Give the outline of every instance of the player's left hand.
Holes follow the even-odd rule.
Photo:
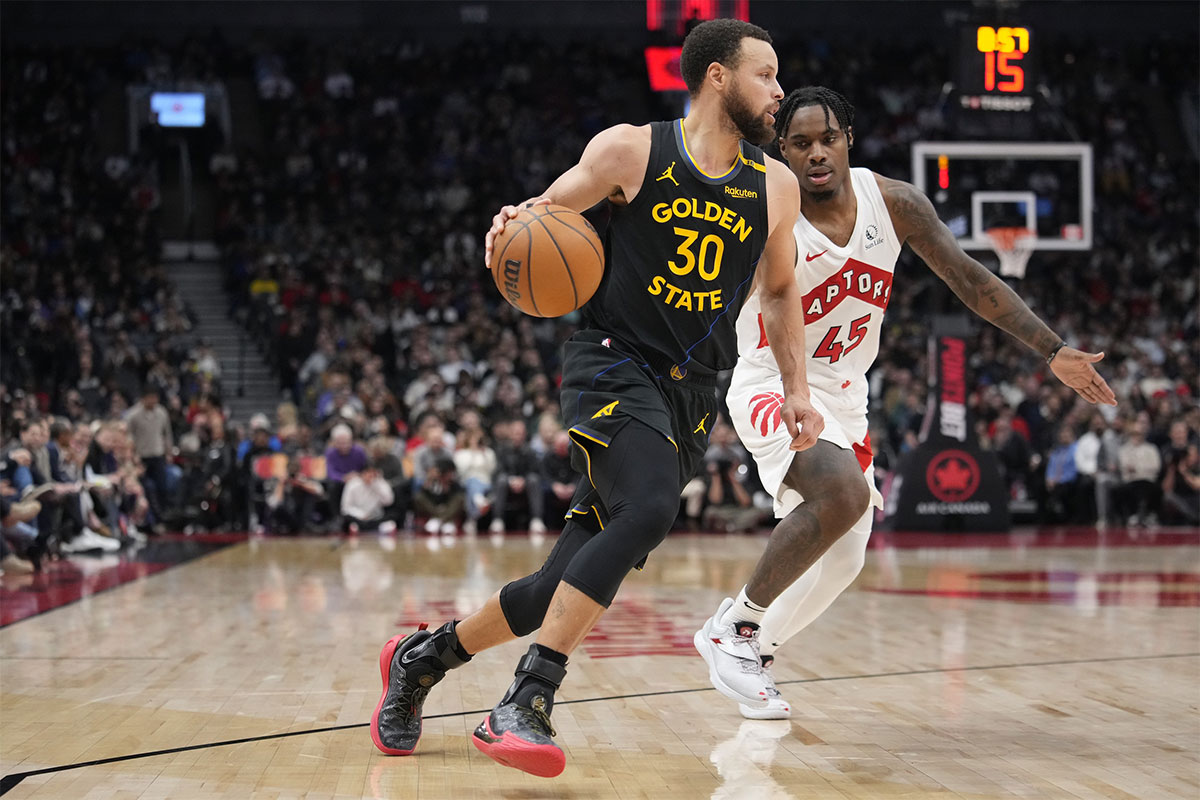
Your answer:
[[[802,451],[814,446],[825,426],[822,415],[813,407],[809,399],[795,395],[787,395],[781,409],[781,416],[792,439],[789,449],[793,451]]]
[[[1049,366],[1052,372],[1066,385],[1072,388],[1084,399],[1093,404],[1117,405],[1115,394],[1104,379],[1099,374],[1092,365],[1104,359],[1104,353],[1089,353],[1064,345],[1054,357]]]

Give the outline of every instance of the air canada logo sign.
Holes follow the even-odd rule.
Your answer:
[[[928,488],[935,498],[944,503],[960,503],[972,498],[980,484],[980,470],[976,459],[966,451],[954,449],[940,452],[929,462],[926,472],[926,480]]]

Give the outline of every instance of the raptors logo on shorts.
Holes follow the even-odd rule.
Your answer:
[[[774,392],[768,392],[752,396],[750,403],[750,422],[764,437],[778,430],[782,423],[781,410],[784,399],[782,395]]]

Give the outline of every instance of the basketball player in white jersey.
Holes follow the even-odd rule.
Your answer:
[[[756,461],[764,487],[772,494],[778,523],[754,572],[736,600],[727,598],[693,640],[708,664],[713,687],[740,703],[743,716],[765,719],[790,717],[790,708],[775,687],[770,670],[776,649],[818,617],[850,584],[862,568],[875,507],[883,506],[875,487],[867,417],[868,397],[867,372],[877,356],[883,317],[892,290],[893,270],[903,245],[907,243],[973,312],[1019,339],[1045,359],[1056,376],[1091,403],[1116,404],[1113,392],[1092,365],[1104,357],[1067,347],[1004,282],[964,252],[925,196],[912,185],[849,166],[848,153],[853,143],[853,108],[841,95],[821,86],[794,90],[782,104],[775,124],[781,153],[800,183],[803,207],[793,230],[799,247],[795,276],[804,299],[808,376],[813,406],[824,416],[825,426],[815,446],[803,452],[793,452],[779,409],[784,390],[760,320],[757,296],[749,297],[737,321],[739,356],[726,402],[737,433]]]

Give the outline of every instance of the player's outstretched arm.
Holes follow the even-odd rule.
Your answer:
[[[811,404],[805,362],[804,316],[802,297],[795,280],[797,252],[792,229],[800,210],[800,194],[795,178],[789,170],[773,159],[767,158],[768,234],[757,269],[756,288],[760,299],[763,325],[773,354],[779,366],[786,398],[780,413],[792,438],[791,449],[799,451],[812,446],[825,426],[822,416]]]
[[[607,197],[618,203],[625,203],[632,199],[640,187],[648,161],[651,141],[650,127],[622,124],[607,129],[597,134],[586,147],[578,163],[557,178],[544,193],[516,205],[504,205],[493,219],[491,227],[485,236],[485,268],[490,264],[494,240],[503,231],[508,220],[515,218],[521,208],[526,206],[552,203],[582,212]]]
[[[1092,365],[1104,357],[1104,353],[1087,353],[1067,346],[1027,305],[1007,284],[977,261],[965,253],[949,229],[941,222],[928,198],[911,184],[878,176],[878,180],[899,238],[907,243],[972,311],[1021,341],[1045,358],[1054,374],[1086,400],[1094,404],[1116,405],[1115,394]]]

